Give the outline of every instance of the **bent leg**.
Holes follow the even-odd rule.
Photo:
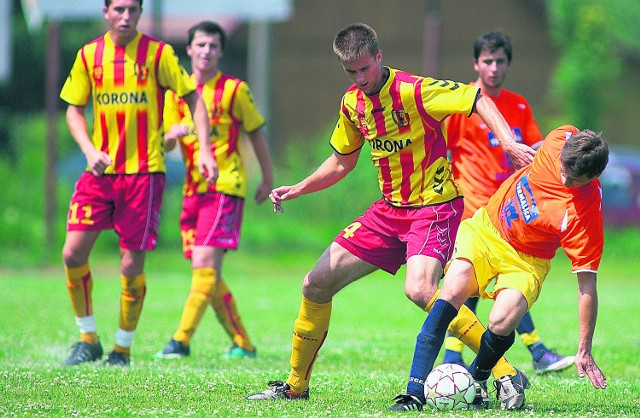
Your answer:
[[[291,370],[287,382],[295,393],[301,393],[308,388],[313,365],[328,333],[331,311],[331,299],[340,290],[354,281],[376,270],[376,267],[358,258],[339,245],[334,242],[329,247],[322,255],[311,272],[306,275],[303,283],[302,300],[298,317],[295,321],[292,341]]]

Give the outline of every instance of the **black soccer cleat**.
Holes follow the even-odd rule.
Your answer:
[[[101,359],[103,353],[103,349],[101,344],[99,341],[95,344],[91,344],[83,341],[79,341],[71,347],[71,354],[66,360],[64,364],[70,366],[78,365],[83,363],[92,362]]]

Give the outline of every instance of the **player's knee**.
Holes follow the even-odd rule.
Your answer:
[[[62,256],[64,263],[67,267],[73,268],[74,267],[78,267],[86,263],[87,261],[86,257],[71,247],[64,245],[62,252]]]
[[[405,283],[405,294],[411,301],[422,309],[427,305],[434,295],[437,290],[437,286],[428,283],[421,286],[414,281],[407,280]]]
[[[302,289],[302,293],[306,298],[315,302],[325,302],[329,300],[334,296],[335,292],[332,288],[328,276],[312,271],[307,274],[304,279]]]

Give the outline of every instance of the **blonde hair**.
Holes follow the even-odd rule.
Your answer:
[[[367,53],[374,55],[380,50],[378,38],[376,32],[369,26],[363,23],[357,23],[348,25],[339,31],[336,35],[333,42],[333,51],[341,62],[351,62],[361,57]]]

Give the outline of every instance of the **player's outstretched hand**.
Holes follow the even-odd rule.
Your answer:
[[[536,151],[530,147],[526,145],[521,143],[513,142],[505,152],[508,154],[516,170],[517,170],[531,163]]]
[[[280,186],[279,188],[273,189],[269,195],[269,197],[274,206],[274,212],[283,212],[284,210],[282,206],[283,201],[292,199],[296,197],[292,191],[294,186]]]
[[[602,389],[606,388],[606,378],[600,369],[597,365],[591,354],[582,354],[578,353],[575,357],[574,361],[577,368],[578,374],[580,378],[584,378],[585,373],[590,380],[595,389]]]

